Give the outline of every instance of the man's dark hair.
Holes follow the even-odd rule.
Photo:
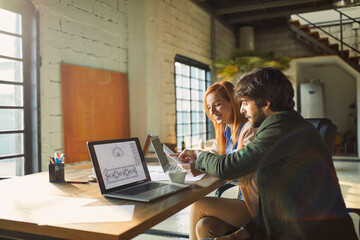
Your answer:
[[[293,110],[295,104],[293,99],[294,97],[294,91],[292,85],[290,81],[280,70],[269,67],[264,67],[262,68],[256,69],[242,76],[239,80],[235,89],[236,98],[239,100],[242,97],[247,97],[250,99],[255,101],[257,107],[262,107],[266,105],[266,101],[270,101],[270,110],[276,111]]]

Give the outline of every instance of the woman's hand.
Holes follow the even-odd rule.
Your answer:
[[[204,173],[195,169],[195,161],[190,161],[189,163],[185,164],[178,164],[178,166],[179,166],[186,171],[186,172],[195,177],[196,176],[201,174]]]

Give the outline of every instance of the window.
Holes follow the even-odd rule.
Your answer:
[[[38,127],[37,120],[38,110],[37,67],[36,28],[37,18],[35,13],[35,9],[29,1],[17,0],[10,1],[0,1],[0,110],[0,176],[17,176],[39,171]]]
[[[175,56],[175,79],[176,101],[176,127],[177,149],[182,149],[182,142],[185,141],[186,147],[191,147],[198,146],[202,140],[204,143],[211,135],[211,123],[206,116],[204,106],[204,95],[205,91],[210,85],[210,71],[208,66],[190,59],[180,56]]]

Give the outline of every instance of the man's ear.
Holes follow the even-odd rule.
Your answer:
[[[270,101],[266,101],[266,105],[261,108],[263,109],[261,110],[266,111],[270,109]]]

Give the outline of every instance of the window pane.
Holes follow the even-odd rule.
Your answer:
[[[186,77],[190,76],[190,69],[188,65],[182,64],[181,67],[181,75],[186,76]]]
[[[23,77],[22,70],[22,62],[18,61],[9,60],[0,58],[0,80],[10,81],[19,82],[23,82],[23,80],[22,75]]]
[[[192,66],[191,69],[191,77],[193,78],[197,78],[198,74],[198,68]]]
[[[0,156],[5,156],[12,155],[23,154],[24,153],[23,148],[23,134],[19,133],[20,134],[1,134],[0,137]]]
[[[190,88],[190,79],[187,77],[182,77],[181,80],[182,78],[181,82],[181,86],[186,88]]]
[[[177,126],[177,130],[178,136],[182,136],[183,134],[183,129],[182,124],[178,124]]]
[[[180,100],[176,100],[176,110],[178,111],[182,111],[182,101]]]
[[[23,106],[23,90],[22,86],[9,85],[5,84],[0,84],[0,106]]]
[[[194,89],[198,89],[198,80],[196,79],[192,79],[191,84],[191,88]]]
[[[190,116],[190,112],[184,112],[186,113],[182,113],[182,119],[183,123],[190,123],[191,121]]]
[[[22,130],[24,129],[23,118],[23,110],[21,109],[0,109],[0,131],[18,130]]]
[[[183,91],[183,98],[186,99],[190,99],[190,93],[189,89],[182,89]]]
[[[184,135],[190,135],[191,131],[190,133],[190,124],[184,124],[183,127],[183,131]]]
[[[190,101],[183,101],[183,110],[190,111],[191,110],[190,107]]]
[[[24,159],[25,158],[22,157],[18,158],[4,159],[0,160],[0,176],[20,176],[24,175]]]
[[[0,9],[0,30],[4,31],[21,35],[21,15],[2,9]]]
[[[1,55],[18,58],[22,58],[22,43],[21,38],[7,35],[1,34],[0,35],[0,43],[1,41],[0,50],[0,55]]]

